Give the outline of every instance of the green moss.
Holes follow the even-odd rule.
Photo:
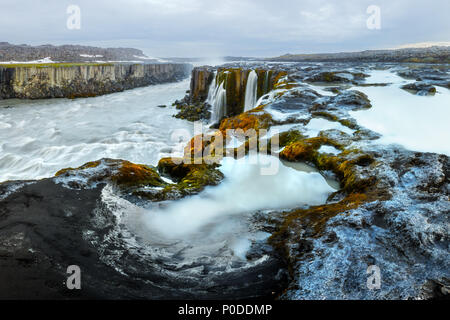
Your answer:
[[[160,187],[167,184],[162,180],[157,172],[152,168],[146,165],[140,164],[135,164],[128,161],[123,161],[119,167],[117,172],[111,176],[111,181],[115,182],[117,185],[125,187],[145,187],[143,186]]]
[[[284,147],[293,142],[300,141],[298,140],[303,140],[305,137],[302,133],[296,130],[291,130],[289,131],[283,132],[279,134],[279,143],[280,147]]]
[[[306,229],[311,236],[316,238],[321,236],[328,220],[340,214],[346,214],[350,211],[373,199],[364,194],[360,193],[351,193],[342,200],[336,203],[327,204],[308,208],[289,211],[283,214],[283,221],[276,231],[269,238],[269,243],[289,261],[291,267],[303,254],[308,253],[299,250],[297,256],[292,257],[287,243],[289,243],[288,239],[292,239],[292,234],[296,234],[300,235]],[[299,243],[301,243],[299,238]]]
[[[315,111],[311,113],[313,117],[319,117],[324,118],[330,121],[338,122],[344,126],[345,126],[351,129],[356,130],[359,128],[357,124],[353,123],[351,120],[347,119],[341,119],[334,115],[328,112],[322,111]]]
[[[372,156],[356,149],[346,150],[344,146],[337,142],[325,136],[301,139],[288,143],[284,149],[280,152],[280,157],[288,161],[304,161],[312,163],[320,170],[329,170],[334,172],[340,180],[343,190],[347,192],[364,192],[364,190],[376,181],[376,177],[372,176],[368,176],[360,177],[357,172],[357,166],[362,167],[366,167],[372,165],[375,161]],[[318,151],[322,145],[330,145],[342,151],[338,156],[324,153],[319,153]]]
[[[330,113],[323,111],[316,111],[312,113],[313,118],[314,117],[319,117],[324,118],[331,121],[337,122],[339,120],[338,117]]]
[[[167,185],[160,177],[156,170],[149,166],[141,164],[135,164],[128,161],[111,159],[105,159],[96,161],[89,162],[77,168],[68,168],[58,171],[54,176],[76,176],[80,170],[81,171],[98,167],[102,162],[105,166],[104,169],[92,172],[87,179],[91,182],[111,181],[121,188],[130,189],[142,187],[161,187]]]
[[[162,192],[165,194],[180,193],[184,195],[193,193],[194,192],[199,192],[209,185],[217,185],[223,178],[223,174],[217,169],[218,165],[216,164],[208,164],[204,163],[200,164],[191,164],[183,163],[183,159],[179,158],[178,159],[170,158],[162,158],[158,164],[158,171],[162,174],[168,176],[176,181],[177,184],[167,185]]]
[[[90,168],[94,168],[99,166],[100,165],[100,161],[92,161],[94,162],[89,162],[77,168],[67,168],[59,170],[55,175],[56,176],[61,176],[63,175],[74,171],[83,170]]]

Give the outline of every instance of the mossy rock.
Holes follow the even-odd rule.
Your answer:
[[[119,167],[117,172],[111,176],[111,180],[118,185],[124,187],[144,187],[142,186],[161,187],[167,185],[161,178],[154,168],[141,164],[135,164],[128,161],[123,161]]]
[[[54,175],[57,177],[76,178],[77,176],[84,177],[88,183],[111,182],[120,188],[125,190],[142,187],[161,187],[166,185],[154,168],[141,164],[135,164],[126,160],[108,159],[102,159],[97,161],[89,162],[77,168],[67,168],[59,171]]]
[[[177,104],[176,107],[179,111],[174,117],[181,119],[184,119],[192,122],[211,118],[210,106],[208,104],[204,103],[199,103],[201,104]]]
[[[207,186],[219,184],[224,177],[222,173],[217,168],[220,164],[212,164],[200,163],[202,164],[184,163],[189,159],[177,158],[162,158],[158,164],[158,171],[163,175],[167,176],[175,181],[176,184],[167,185],[162,192],[166,194],[180,193],[183,195],[187,195],[200,192]]]
[[[55,175],[56,177],[61,176],[72,173],[79,170],[85,170],[91,168],[95,168],[99,166],[101,162],[101,160],[97,160],[99,161],[95,161],[89,162],[79,167],[75,168],[70,167],[59,170]]]
[[[229,129],[241,129],[245,131],[252,129],[257,132],[261,129],[266,129],[270,127],[273,123],[272,116],[268,113],[260,110],[256,108],[250,111],[243,113],[239,114],[239,115],[222,120],[218,130],[222,131],[225,135],[225,131]]]

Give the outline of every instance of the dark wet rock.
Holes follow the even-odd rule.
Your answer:
[[[217,185],[223,178],[223,174],[218,170],[216,165],[210,164],[186,164],[188,159],[176,158],[179,162],[175,164],[175,159],[167,158],[160,160],[157,168],[141,164],[135,164],[128,161],[107,158],[96,161],[90,162],[78,168],[68,168],[60,170],[56,174],[55,182],[60,183],[65,187],[79,190],[93,188],[100,184],[110,183],[132,201],[142,199],[156,201],[179,199],[185,196],[196,194],[203,190],[207,185]],[[168,183],[161,178],[160,174],[164,175],[168,175],[175,180],[173,183]],[[175,176],[171,176],[172,172],[182,172],[183,175]],[[169,166],[172,170],[168,171]]]
[[[309,82],[331,83],[339,83],[343,82],[345,83],[349,83],[353,80],[353,76],[350,74],[345,73],[340,75],[334,72],[324,72],[317,74],[305,80]]]
[[[317,101],[317,99],[323,97],[313,90],[305,88],[296,88],[283,95],[283,99],[274,102],[270,104],[270,109],[272,109],[284,113],[289,113],[295,111],[300,112],[304,111],[308,111],[311,106]]]
[[[414,94],[421,95],[434,95],[436,92],[436,88],[433,86],[426,83],[420,82],[414,82],[416,83],[407,84],[401,87],[403,89]]]
[[[321,72],[310,77],[306,79],[307,82],[330,83],[356,83],[359,81],[363,80],[369,76],[367,74],[361,73],[347,72],[349,71],[327,72]]]
[[[358,86],[363,87],[385,87],[391,85],[391,83],[360,83],[362,84],[358,84]]]
[[[328,100],[329,108],[340,108],[340,109],[344,108],[348,111],[354,111],[371,108],[371,103],[367,96],[363,93],[359,91],[355,90],[347,90],[331,98]]]
[[[362,178],[370,176],[377,177],[370,184],[366,184],[364,193],[368,197],[355,206],[354,199],[336,212],[336,205],[332,203],[317,209],[312,208],[311,212],[318,214],[319,224],[313,222],[306,213],[297,212],[298,218],[287,225],[287,229],[273,238],[276,245],[280,247],[280,240],[291,264],[292,276],[291,287],[285,292],[284,299],[403,299],[431,297],[425,287],[429,279],[438,280],[449,276],[450,260],[447,253],[450,238],[445,226],[449,222],[448,199],[448,191],[450,180],[450,161],[447,156],[432,154],[411,152],[403,149],[380,147],[375,149],[375,162],[368,166],[362,161],[356,166],[365,169],[357,174]],[[373,291],[367,287],[367,268],[371,265],[377,265],[381,271],[381,288]],[[300,243],[310,243],[306,252]],[[369,254],[372,259],[365,259]]]
[[[230,272],[226,270],[215,270],[213,264],[201,264],[189,266],[174,267],[174,261],[166,261],[154,258],[154,248],[133,235],[119,223],[117,216],[107,201],[104,184],[98,184],[93,188],[76,190],[67,188],[51,179],[44,179],[29,185],[24,186],[0,201],[0,270],[0,299],[233,299],[240,298],[273,297],[273,292],[279,292],[285,283],[282,262],[274,257],[269,247],[252,250],[255,260],[268,253],[272,256],[265,262],[252,267]],[[67,268],[71,265],[78,265],[81,271],[81,290],[69,290],[66,285],[68,277]],[[184,274],[190,269],[194,270],[204,267],[202,272],[193,272],[188,277]]]
[[[408,68],[403,68],[396,73],[403,78],[410,80],[422,81],[425,80],[433,80],[437,81],[444,80],[448,80],[449,77],[447,72],[448,72],[449,67],[444,65],[440,66],[419,65],[415,65]]]
[[[450,88],[450,68],[448,64],[434,65],[420,65],[404,66],[396,67],[400,70],[396,73],[402,77],[409,80],[415,80],[423,86],[439,86],[447,88]],[[421,93],[425,94],[425,90]],[[414,92],[415,90],[413,87],[412,89]]]
[[[339,94],[341,93],[343,88],[341,87],[327,87],[323,89],[330,92],[331,92],[335,94]]]
[[[450,296],[450,279],[446,278],[441,278],[443,279],[436,279],[427,281],[425,285],[423,286],[422,290],[423,292],[421,297],[422,299],[445,300],[449,300]]]
[[[211,107],[209,104],[205,103],[200,103],[196,105],[191,105],[186,103],[184,104],[177,104],[176,107],[179,111],[174,117],[181,119],[183,119],[194,122],[195,121],[205,120],[209,120],[211,117]]]

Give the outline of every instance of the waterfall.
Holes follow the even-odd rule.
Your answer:
[[[213,100],[216,87],[216,83],[217,71],[215,71],[213,79],[208,90],[208,96],[206,102],[212,105],[212,100]]]
[[[246,87],[245,96],[245,100],[244,111],[248,111],[256,107],[257,97],[257,90],[258,78],[257,74],[255,70],[252,70],[249,74]]]
[[[219,122],[222,118],[226,116],[226,96],[225,81],[218,84],[216,80],[217,76],[215,76],[210,86],[208,94],[207,103],[212,106],[211,115],[211,123],[215,123]]]

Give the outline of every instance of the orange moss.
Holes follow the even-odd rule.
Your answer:
[[[206,147],[206,140],[204,134],[200,134],[193,137],[184,149],[184,156],[189,158],[190,157],[202,157],[204,148]]]
[[[213,164],[198,164],[184,163],[182,158],[162,158],[158,164],[158,169],[161,173],[169,176],[177,181],[177,184],[171,185],[167,185],[163,191],[163,193],[170,193],[176,191],[183,193],[202,190],[205,186],[217,184],[224,176],[216,169],[217,165]]]
[[[100,163],[100,161],[92,161],[94,162],[89,162],[77,168],[67,168],[59,170],[55,175],[56,176],[60,176],[67,173],[71,171],[82,170],[84,170],[90,168],[98,167]]]
[[[124,186],[161,186],[165,185],[165,184],[160,177],[156,171],[152,168],[146,165],[139,164],[135,164],[128,161],[122,161],[117,173],[111,176],[111,180],[119,185]]]
[[[319,137],[309,138],[306,139],[300,138],[300,140],[289,143],[280,154],[281,157],[289,161],[308,161],[315,162],[315,160],[319,155],[317,151],[322,145],[330,145],[335,147],[338,149],[342,149],[342,146],[336,142],[326,137],[320,136]]]
[[[359,207],[364,203],[372,201],[373,199],[362,193],[352,193],[347,195],[344,199],[336,203],[324,204],[326,205],[313,206],[309,208],[292,210],[284,213],[283,222],[277,231],[269,238],[269,242],[276,248],[286,253],[287,248],[285,245],[285,241],[289,236],[291,230],[308,228],[312,234],[313,237],[318,237],[321,235],[328,220],[339,214],[345,214]]]
[[[241,129],[245,131],[247,130],[254,129],[257,133],[261,129],[265,129],[269,127],[272,121],[272,118],[270,114],[263,112],[258,112],[258,110],[253,110],[248,112],[242,113],[234,117],[224,119],[221,123],[219,129],[224,135],[226,130],[233,129]]]

